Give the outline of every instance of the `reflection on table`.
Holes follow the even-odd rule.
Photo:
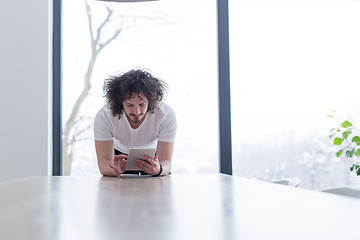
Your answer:
[[[129,239],[169,239],[174,240],[195,239],[345,239],[353,237],[351,229],[360,221],[360,200],[336,195],[295,188],[220,174],[174,175],[164,177],[128,176],[115,178],[105,177],[31,177],[0,182],[0,230],[2,239]]]

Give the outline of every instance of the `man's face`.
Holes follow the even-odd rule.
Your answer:
[[[148,109],[148,101],[146,97],[146,96],[141,93],[137,94],[134,94],[128,99],[123,102],[123,108],[128,120],[133,123],[140,123],[144,120],[146,113]]]

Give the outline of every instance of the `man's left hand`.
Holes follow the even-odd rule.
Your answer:
[[[154,157],[154,159],[150,158],[150,157],[145,155],[144,158],[145,159],[137,159],[136,158],[135,165],[141,169],[146,173],[150,175],[155,175],[159,174],[160,170],[161,170],[160,165],[160,163],[157,156]]]

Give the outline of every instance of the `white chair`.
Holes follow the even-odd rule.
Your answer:
[[[300,183],[300,179],[296,178],[283,178],[285,179],[281,179],[273,181],[272,182],[272,183],[285,185],[293,187],[297,187]]]
[[[360,186],[352,185],[354,186],[350,186],[336,187],[323,190],[322,191],[322,192],[326,192],[340,195],[347,196],[351,197],[360,198]]]

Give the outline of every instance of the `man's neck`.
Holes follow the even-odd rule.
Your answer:
[[[142,121],[137,122],[131,121],[127,115],[125,115],[131,127],[131,128],[136,129],[141,125],[146,117],[146,113],[145,116],[140,120]]]

